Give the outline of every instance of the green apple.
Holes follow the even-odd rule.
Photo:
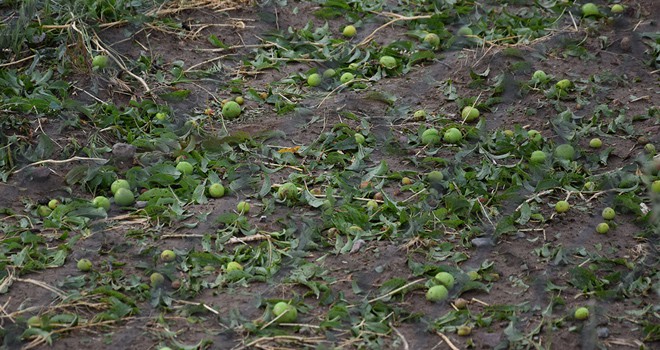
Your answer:
[[[623,12],[624,11],[624,7],[620,4],[615,4],[611,6],[611,12],[615,14],[618,14]]]
[[[212,198],[218,198],[223,197],[225,193],[225,189],[223,185],[219,183],[214,183],[209,186],[208,190],[209,194]]]
[[[135,201],[134,195],[132,191],[128,189],[124,188],[119,188],[121,189],[118,189],[114,196],[114,200],[116,204],[123,207],[132,205]]]
[[[335,76],[336,75],[336,71],[334,69],[330,68],[328,69],[326,69],[323,73],[323,78],[330,78]]]
[[[343,73],[340,78],[340,82],[343,84],[345,84],[354,80],[354,76],[352,73],[348,72],[344,73]]]
[[[103,196],[97,196],[92,200],[92,204],[93,206],[98,208],[102,208],[106,211],[110,210],[111,203],[110,205],[110,201],[107,197]]]
[[[608,220],[612,220],[615,218],[616,214],[615,210],[614,209],[610,207],[607,207],[603,209],[602,214],[603,219]]]
[[[462,110],[461,114],[464,121],[468,121],[467,122],[475,120],[479,117],[480,113],[478,109],[475,107],[469,106],[465,106]]]
[[[277,318],[277,323],[294,323],[297,319],[297,309],[292,305],[288,303],[284,302],[279,302],[274,305],[273,309],[273,313]]]
[[[111,190],[112,194],[115,194],[119,188],[121,188],[130,189],[130,185],[128,181],[123,179],[117,179],[119,180],[115,180],[111,185]]]
[[[660,180],[655,180],[651,185],[651,191],[654,193],[660,193]]]
[[[176,254],[174,251],[170,250],[163,250],[161,253],[160,258],[162,261],[167,262],[171,262],[175,260],[176,258]]]
[[[156,287],[160,286],[165,282],[165,278],[161,273],[155,272],[150,275],[150,280],[152,287]]]
[[[587,3],[583,5],[581,9],[584,17],[595,16],[599,15],[599,11],[598,6],[592,3]]]
[[[242,201],[237,204],[237,210],[240,214],[247,213],[250,211],[250,204],[244,201]]]
[[[102,69],[107,67],[108,61],[108,56],[104,55],[97,55],[93,57],[92,62],[92,67],[98,69]]]
[[[602,140],[598,138],[594,138],[590,140],[589,145],[592,148],[598,148],[602,147]]]
[[[562,144],[558,146],[555,149],[554,153],[557,158],[567,160],[572,160],[575,156],[575,151],[572,145],[568,144]]]
[[[294,183],[288,182],[283,184],[278,188],[277,194],[278,198],[284,200],[293,200],[297,199],[300,193],[300,190]]]
[[[226,267],[226,272],[239,271],[243,271],[243,267],[240,263],[233,261],[232,261],[228,263]]]
[[[345,26],[342,32],[342,34],[346,37],[352,37],[356,35],[356,27],[352,25],[348,25],[346,26]]]
[[[445,300],[448,296],[448,292],[447,288],[443,285],[436,285],[429,288],[429,289],[426,294],[426,299],[429,301],[436,302]]]
[[[365,139],[364,135],[363,135],[359,133],[355,133],[354,136],[355,142],[360,145],[365,143]]]
[[[194,169],[191,163],[190,163],[186,161],[181,161],[176,165],[176,169],[183,174],[188,175],[192,174]]]
[[[609,230],[609,226],[608,224],[603,222],[604,223],[599,223],[596,228],[596,231],[601,234],[606,234]]]
[[[426,130],[422,133],[421,139],[423,145],[432,145],[440,142],[440,137],[439,132],[438,130],[434,128],[431,128]]]
[[[434,33],[429,33],[425,35],[423,41],[429,45],[434,48],[437,48],[440,44],[440,39],[438,35]]]
[[[555,206],[555,211],[558,213],[563,213],[567,212],[570,208],[570,204],[567,201],[563,200],[562,201],[558,201]]]
[[[56,199],[53,199],[48,202],[48,207],[52,210],[56,209],[60,204],[60,201]]]
[[[223,105],[222,110],[222,116],[228,119],[233,119],[237,117],[241,114],[241,108],[239,104],[235,101],[228,101]]]
[[[49,216],[52,212],[52,209],[45,205],[42,205],[37,208],[37,214],[41,217],[45,217]]]
[[[545,152],[538,150],[533,152],[532,153],[530,157],[530,162],[537,164],[544,163],[546,159],[546,155]]]
[[[435,170],[427,174],[427,180],[431,183],[438,183],[442,181],[444,177],[442,172]]]
[[[435,279],[441,284],[445,286],[447,289],[451,289],[454,285],[454,280],[455,282],[453,275],[447,272],[440,272],[435,275]]]
[[[579,320],[584,320],[588,318],[589,316],[589,310],[585,307],[581,307],[577,309],[576,308],[574,315],[575,318]]]
[[[307,84],[312,87],[315,87],[321,84],[322,80],[322,79],[321,75],[317,73],[312,73],[314,74],[309,75],[307,79]]]
[[[533,79],[539,82],[544,82],[548,80],[547,74],[542,70],[538,70],[534,72],[532,76]]]
[[[570,80],[566,79],[562,79],[556,83],[556,88],[560,90],[565,90],[571,87],[572,86],[572,82]]]
[[[88,259],[80,259],[79,261],[78,259],[77,266],[78,270],[82,272],[86,272],[91,271],[92,267],[92,262]]]
[[[444,141],[450,143],[454,144],[459,143],[462,139],[462,135],[460,131],[456,128],[451,128],[447,130],[446,130],[443,137]]]
[[[379,60],[380,65],[387,69],[393,69],[397,67],[397,62],[395,58],[391,56],[382,56]]]

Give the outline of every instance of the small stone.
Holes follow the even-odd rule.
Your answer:
[[[605,338],[609,337],[609,329],[606,327],[598,327],[596,330],[596,331],[598,338]]]
[[[472,246],[473,244],[476,248],[477,247],[496,246],[494,242],[491,238],[487,237],[479,237],[471,240]]]
[[[112,155],[115,160],[122,162],[127,162],[132,161],[135,155],[137,150],[136,146],[124,143],[115,143],[112,148]]]
[[[628,36],[626,36],[621,39],[620,46],[623,51],[630,51],[631,47],[631,38]]]

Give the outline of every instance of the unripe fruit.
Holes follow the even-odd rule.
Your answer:
[[[243,96],[238,96],[233,100],[240,105],[243,105],[245,101]]]
[[[342,34],[346,37],[352,37],[356,35],[356,30],[355,26],[351,25],[348,25],[343,29]]]
[[[548,79],[547,75],[544,71],[540,70],[538,70],[534,72],[532,78],[540,82],[543,82],[547,80]]]
[[[592,148],[598,148],[602,147],[602,141],[598,138],[594,138],[590,140],[589,145]]]
[[[426,118],[427,114],[425,110],[418,110],[414,112],[413,116],[413,120],[418,121],[422,120]]]
[[[241,108],[239,104],[237,102],[233,101],[228,101],[230,102],[225,103],[222,108],[222,116],[228,119],[233,119],[239,116],[241,112]]]
[[[107,67],[108,61],[108,56],[102,55],[96,55],[98,56],[94,56],[92,60],[92,64],[93,68],[102,69],[106,67]]]
[[[431,171],[427,176],[427,180],[431,183],[438,183],[442,181],[444,177],[442,173],[442,172],[435,170],[437,171]]]
[[[579,307],[581,308],[576,309],[574,316],[576,319],[580,320],[584,320],[588,318],[589,316],[589,311],[588,309],[584,307]]]
[[[51,210],[48,206],[42,205],[37,208],[37,214],[41,217],[45,217],[49,216],[52,212],[52,208]]]
[[[79,261],[78,259],[77,266],[78,270],[82,272],[86,272],[91,271],[92,267],[92,262],[88,259],[80,259]]]
[[[431,46],[431,47],[436,48],[438,47],[440,43],[440,39],[438,35],[434,33],[430,33],[426,34],[423,40],[423,41]]]
[[[354,76],[352,73],[348,72],[344,73],[343,73],[340,78],[340,82],[343,84],[345,84],[353,80],[354,80]]]
[[[129,206],[133,204],[135,200],[133,192],[125,188],[122,188],[118,189],[114,196],[114,200],[116,204],[123,207],[125,206]]]
[[[451,289],[453,287],[454,283],[454,277],[450,273],[444,272],[440,272],[435,275],[435,279],[441,284],[445,286],[447,289]]]
[[[446,131],[443,138],[445,142],[452,143],[452,144],[459,143],[462,139],[462,135],[460,131],[456,128],[451,128],[447,130]]]
[[[99,208],[103,208],[107,212],[110,208],[110,202],[108,198],[104,196],[97,196],[92,200],[92,204],[93,206]]]
[[[371,211],[375,211],[378,207],[378,203],[377,201],[372,199],[373,200],[369,200],[366,204],[367,209]]]
[[[186,161],[181,161],[176,165],[176,169],[183,174],[188,175],[192,174],[193,172],[193,168],[192,164]]]
[[[468,36],[473,34],[473,32],[471,28],[467,26],[464,26],[459,29],[457,33],[460,36]]]
[[[434,302],[441,301],[445,300],[448,296],[448,291],[445,286],[441,285],[437,285],[430,288],[429,289],[426,294],[426,300]]]
[[[556,84],[556,88],[561,90],[565,90],[571,87],[572,84],[570,80],[566,79],[565,79],[558,81]]]
[[[397,64],[397,62],[395,58],[391,56],[382,56],[379,61],[380,65],[386,68],[387,69],[392,69],[396,68]]]
[[[165,279],[163,275],[161,273],[155,272],[150,275],[150,280],[152,287],[156,287],[160,286],[164,283]]]
[[[543,136],[542,135],[539,131],[535,130],[531,129],[533,130],[529,130],[527,134],[529,139],[534,142],[540,142],[543,140]]]
[[[328,69],[326,69],[323,73],[323,78],[330,78],[335,76],[336,75],[336,71],[334,69],[330,68]]]
[[[467,336],[471,334],[471,327],[467,326],[459,326],[457,330],[457,335],[462,336]]]
[[[308,86],[315,87],[321,84],[322,79],[321,75],[317,73],[312,73],[314,74],[309,75],[307,79]]]
[[[242,271],[243,270],[243,266],[240,263],[233,261],[228,263],[226,268],[226,272],[238,271]]]
[[[620,4],[615,4],[611,6],[611,12],[617,14],[622,13],[624,11],[624,7]]]
[[[288,182],[283,184],[278,188],[277,194],[279,198],[283,200],[288,199],[290,200],[297,199],[299,195],[299,189],[294,183]]]
[[[615,218],[616,214],[614,209],[610,207],[607,207],[603,209],[602,214],[603,219],[608,220],[612,220]]]
[[[358,144],[364,144],[365,140],[365,136],[359,133],[355,133],[354,136],[355,142]]]
[[[570,208],[570,204],[566,201],[562,200],[563,201],[558,201],[555,206],[555,211],[558,213],[563,213],[567,212]]]
[[[273,313],[277,318],[278,316],[277,323],[291,323],[297,321],[297,310],[294,306],[289,304],[285,302],[279,302],[274,305],[273,309]]]
[[[601,234],[606,234],[609,230],[609,225],[606,223],[599,223],[596,228],[596,231]]]
[[[595,16],[599,15],[599,10],[597,6],[595,4],[591,3],[587,3],[582,6],[582,12],[584,17]]]
[[[467,107],[464,107],[461,113],[463,120],[468,121],[466,122],[472,121],[478,118],[480,114],[479,110],[475,107],[469,106],[465,106]]]
[[[575,151],[572,145],[568,144],[562,144],[558,146],[555,149],[554,153],[557,158],[567,160],[572,160],[575,156]]]
[[[58,207],[60,203],[59,200],[55,199],[53,199],[48,202],[48,207],[53,210],[57,208]]]
[[[237,204],[237,210],[240,214],[247,213],[250,211],[250,204],[244,201],[242,201]]]
[[[430,129],[425,130],[422,134],[421,138],[422,144],[428,145],[432,145],[437,143],[440,141],[440,137],[439,132],[438,130],[434,128],[430,128]]]
[[[119,188],[121,188],[130,189],[130,185],[127,180],[121,179],[117,179],[119,180],[115,180],[111,185],[111,191],[114,195],[116,193]]]
[[[170,250],[163,250],[160,256],[160,259],[165,262],[171,262],[175,260],[176,258],[176,254],[174,251]]]
[[[546,158],[546,156],[545,152],[541,151],[533,151],[530,158],[530,162],[537,164],[545,162]]]
[[[655,180],[651,185],[651,191],[654,193],[660,193],[660,180]]]
[[[208,191],[209,191],[209,195],[213,198],[218,198],[223,197],[225,193],[225,189],[223,185],[219,183],[215,183],[211,185],[210,184]]]

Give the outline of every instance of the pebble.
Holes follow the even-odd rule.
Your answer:
[[[598,338],[605,338],[609,337],[609,329],[606,327],[598,327],[596,331]]]
[[[132,161],[136,153],[136,146],[130,144],[122,143],[115,143],[112,148],[112,155],[114,159],[123,162]]]
[[[471,240],[472,245],[476,247],[496,246],[492,238],[486,237],[479,237]]]
[[[620,46],[622,50],[627,52],[630,51],[631,47],[631,38],[628,36],[626,36],[621,39]]]

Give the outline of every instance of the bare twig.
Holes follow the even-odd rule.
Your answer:
[[[56,160],[50,159],[38,161],[27,165],[13,172],[12,174],[18,173],[30,167],[43,164],[61,164],[70,162],[75,161],[93,161],[106,162],[109,160],[102,158],[97,158],[81,157],[75,156],[65,160]]]

